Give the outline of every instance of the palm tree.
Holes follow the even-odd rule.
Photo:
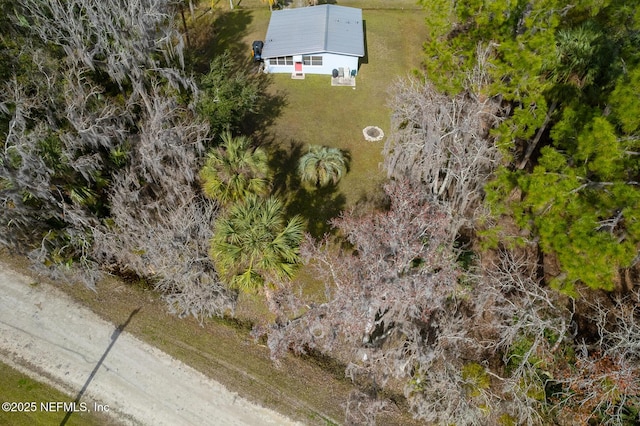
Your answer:
[[[308,182],[317,186],[322,187],[332,184],[335,185],[347,171],[348,162],[341,150],[334,148],[316,145],[309,146],[309,152],[302,156],[299,163],[298,170],[300,177],[303,182]]]
[[[264,199],[254,194],[249,194],[244,201],[230,206],[223,215],[216,220],[210,248],[210,255],[221,278],[228,286],[247,292],[259,290],[272,280],[292,278],[299,260],[298,249],[303,235],[304,223],[301,217],[296,216],[287,222],[284,216],[284,207],[280,200],[273,198]]]
[[[269,188],[269,170],[266,152],[260,148],[251,149],[249,140],[246,136],[233,137],[229,131],[222,133],[222,145],[208,154],[205,165],[200,172],[203,190],[206,195],[217,200],[224,205],[244,199],[249,194],[266,194]]]

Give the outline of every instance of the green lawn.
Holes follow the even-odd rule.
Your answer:
[[[305,194],[294,198],[293,207],[310,219],[315,210],[319,219],[323,221],[378,189],[384,174],[380,167],[383,142],[366,142],[362,134],[362,128],[371,125],[379,126],[387,134],[390,130],[390,111],[388,107],[389,89],[395,79],[406,76],[412,70],[420,66],[422,55],[422,44],[427,36],[423,12],[414,10],[387,10],[365,9],[363,13],[367,54],[360,67],[355,90],[350,87],[331,87],[329,76],[309,75],[303,80],[293,80],[286,74],[275,74],[267,77],[272,79],[271,91],[285,96],[286,106],[269,130],[273,154],[278,173],[283,174],[289,189],[297,189],[293,183],[297,160],[306,150],[309,143],[337,147],[348,153],[351,159],[350,171],[334,191],[325,191],[319,194]],[[240,52],[248,53],[252,40],[265,39],[270,13],[265,7],[248,12],[250,19],[242,18],[247,24]],[[367,2],[350,1],[339,4],[361,6]],[[327,230],[320,223],[316,223],[316,229]]]
[[[395,80],[405,76],[420,65],[422,56],[422,45],[427,36],[423,11],[412,1],[344,0],[339,5],[363,8],[366,54],[361,63],[355,87],[331,87],[330,76],[307,75],[304,80],[293,80],[286,74],[256,75],[270,80],[270,94],[284,97],[285,105],[258,142],[267,147],[275,174],[275,192],[286,201],[288,214],[300,214],[307,220],[309,232],[317,238],[330,231],[329,220],[363,199],[375,199],[385,175],[381,167],[383,142],[366,142],[361,131],[364,127],[372,125],[380,127],[387,135],[390,130],[389,89]],[[194,48],[193,58],[204,71],[212,57],[229,48],[239,60],[250,66],[250,48],[252,41],[265,39],[271,13],[267,6],[258,0],[243,0],[235,10],[229,12],[229,2],[220,0],[212,4],[203,1],[194,15],[197,19],[190,21],[192,44]],[[310,144],[326,145],[342,149],[350,158],[349,172],[336,187],[317,190],[301,185],[296,175],[297,161]],[[269,315],[258,297],[242,295],[237,314],[253,320]],[[316,282],[303,270],[298,274],[304,284],[305,292],[321,293],[322,283]]]
[[[5,411],[4,406],[0,413],[0,424],[8,426],[60,425],[67,413],[63,409],[57,412],[58,406],[50,403],[55,402],[70,403],[75,399],[50,386],[32,379],[4,363],[0,362],[0,402],[29,403],[28,407],[15,405],[14,409],[20,409],[21,412]],[[106,425],[117,424],[104,414],[84,412],[74,412],[65,423],[70,426],[75,425]],[[86,403],[87,410],[92,410],[94,401],[82,400]],[[42,409],[41,403],[47,404],[48,411]],[[35,402],[35,406],[30,405]]]
[[[384,174],[379,166],[383,159],[381,153],[383,142],[368,142],[363,139],[362,128],[371,125],[379,126],[387,135],[390,130],[390,111],[388,107],[389,89],[394,80],[408,73],[420,65],[422,41],[426,38],[423,16],[415,11],[387,10],[365,10],[363,14],[366,29],[367,55],[366,61],[360,66],[355,89],[350,87],[331,87],[329,76],[309,75],[303,80],[293,80],[286,74],[273,75],[273,90],[283,92],[286,97],[287,105],[271,130],[276,143],[285,148],[296,146],[304,152],[310,143],[337,147],[349,153],[351,158],[350,171],[336,189],[344,195],[346,206],[352,205],[377,187]]]
[[[366,48],[366,55],[360,67],[355,90],[350,87],[331,87],[329,76],[307,75],[304,80],[293,80],[284,74],[263,76],[272,80],[271,91],[285,96],[286,105],[267,134],[276,165],[287,168],[276,172],[283,174],[281,183],[290,183],[298,157],[310,143],[337,147],[347,152],[351,158],[350,171],[332,194],[333,200],[324,200],[323,204],[329,203],[331,213],[353,204],[377,189],[384,174],[380,169],[382,143],[365,142],[361,130],[368,125],[378,126],[388,133],[390,124],[388,104],[389,88],[395,79],[405,76],[420,65],[422,54],[422,45],[427,35],[423,12],[416,6],[414,1],[396,0],[392,2],[364,0],[344,0],[339,5],[363,8]],[[240,60],[248,60],[252,41],[264,39],[270,18],[269,8],[258,0],[245,0],[233,11],[228,10],[228,2],[219,0],[211,10],[205,1],[194,15],[199,17],[192,24],[191,36],[200,64],[207,64],[214,55],[230,48]],[[305,210],[299,199],[296,206]],[[391,4],[397,9],[389,9]],[[327,214],[321,215],[324,220]]]

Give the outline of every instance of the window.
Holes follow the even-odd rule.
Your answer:
[[[304,56],[302,57],[303,61],[303,64],[309,66],[307,65],[314,66],[322,66],[323,64],[323,57],[321,56]]]
[[[291,56],[287,56],[285,57],[281,57],[271,58],[270,60],[270,64],[273,65],[293,65],[293,57]]]

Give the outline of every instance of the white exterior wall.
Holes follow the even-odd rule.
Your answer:
[[[311,54],[308,56],[323,56],[322,66],[306,65],[302,64],[302,72],[305,74],[318,74],[331,75],[333,70],[334,69],[345,68],[345,73],[347,67],[351,70],[358,70],[358,57],[327,53],[322,53],[318,54]],[[294,72],[294,65],[271,65],[269,59],[265,59],[265,71],[269,73],[286,73],[290,74]]]

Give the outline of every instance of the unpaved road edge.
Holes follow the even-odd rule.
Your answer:
[[[10,269],[8,265],[0,262],[0,359],[41,381],[44,375],[64,390],[78,392],[87,385],[83,398],[90,408],[96,403],[109,406],[112,413],[124,424],[184,425],[292,425],[296,423],[278,413],[251,403],[226,389],[221,385],[172,357],[106,322],[89,310],[79,305],[59,290],[46,284],[31,285],[32,279]]]

